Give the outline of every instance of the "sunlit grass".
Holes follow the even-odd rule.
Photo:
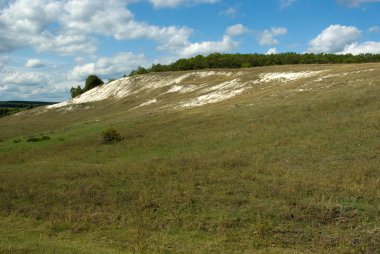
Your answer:
[[[11,253],[245,253],[375,253],[379,250],[380,182],[380,110],[380,71],[375,71],[369,76],[360,76],[361,81],[351,84],[348,77],[331,80],[336,83],[332,87],[308,93],[291,93],[282,87],[274,88],[267,93],[247,94],[222,103],[184,111],[127,111],[125,102],[108,105],[99,104],[92,110],[56,115],[52,112],[33,117],[0,119],[0,131],[3,135],[0,150],[0,252]],[[102,133],[111,126],[121,134],[123,141],[110,145],[102,145]],[[32,143],[26,141],[29,136],[39,137],[47,134],[51,139]]]

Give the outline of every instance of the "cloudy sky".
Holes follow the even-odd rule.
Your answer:
[[[140,65],[148,68],[153,63],[169,63],[178,59],[201,54],[205,55],[215,52],[242,53],[320,52],[331,53],[380,53],[380,0],[107,0],[0,0],[0,100],[28,100],[61,101],[68,99],[70,86],[83,85],[84,79],[91,74],[96,74],[106,81],[111,78],[118,78]]]

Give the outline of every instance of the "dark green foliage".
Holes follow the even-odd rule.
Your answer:
[[[100,85],[104,84],[104,83],[98,76],[94,75],[89,75],[86,80],[85,83],[84,92],[85,92]]]
[[[6,108],[0,108],[0,117],[3,117],[9,115],[13,113],[15,113],[19,111],[18,109]]]
[[[105,144],[110,144],[120,142],[122,139],[121,135],[114,128],[110,128],[108,129],[102,133],[102,142]]]
[[[98,76],[94,75],[89,75],[86,80],[85,83],[85,85],[83,89],[79,85],[75,88],[76,87],[72,87],[70,90],[71,97],[74,98],[100,85],[104,84],[104,83]]]
[[[40,106],[44,106],[54,104],[53,102],[48,102],[28,101],[3,101],[5,102],[0,101],[0,118],[6,116],[22,111],[22,110],[34,108]]]
[[[27,139],[27,142],[38,142],[42,140],[41,138],[35,137],[31,137]]]
[[[136,69],[138,70],[135,70],[131,71],[130,75],[128,76],[132,76],[144,74],[148,73],[148,70],[143,67],[140,66]]]
[[[308,54],[287,53],[266,55],[262,54],[226,54],[214,53],[207,56],[200,55],[187,59],[180,59],[173,63],[168,65],[154,64],[148,69],[139,66],[138,69],[131,72],[130,76],[152,72],[176,71],[206,69],[229,68],[244,68],[262,66],[280,65],[299,64],[329,64],[352,63],[359,63],[380,62],[380,54],[364,54],[355,56],[351,54],[342,55],[330,54]]]
[[[43,141],[50,140],[50,137],[48,136],[43,136],[41,137],[30,137],[25,141],[30,142],[38,142]]]
[[[43,136],[42,135],[41,140],[50,140],[50,137],[48,136]]]
[[[84,92],[84,91],[78,84],[77,88],[72,87],[70,90],[71,97],[74,98],[78,96]]]
[[[19,108],[21,109],[29,107],[32,108],[40,106],[45,106],[54,104],[57,102],[50,102],[32,101],[0,101],[0,109],[3,108]]]
[[[20,143],[22,141],[20,139],[16,139],[12,141],[15,143]]]

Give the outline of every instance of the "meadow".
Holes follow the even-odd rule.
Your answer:
[[[92,108],[79,107],[76,111],[68,112],[53,110],[40,113],[36,109],[0,119],[0,253],[380,253],[380,64],[354,64],[349,65],[291,66],[252,68],[253,72],[301,70],[329,68],[333,72],[352,72],[358,69],[375,69],[371,71],[333,77],[321,83],[311,83],[313,90],[294,92],[306,80],[298,80],[282,86],[273,85],[263,90],[255,90],[218,103],[182,110],[164,110],[152,105],[132,111],[136,98],[102,101],[91,104]],[[101,142],[102,132],[110,127],[116,129],[124,139],[120,142],[108,145]],[[38,138],[37,142],[27,142],[31,138]]]

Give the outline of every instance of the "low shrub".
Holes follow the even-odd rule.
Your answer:
[[[41,139],[37,137],[31,137],[27,139],[27,142],[38,142],[42,140],[43,139]]]
[[[122,140],[122,136],[114,128],[110,128],[106,130],[102,133],[102,140],[103,144],[110,144],[120,142]]]
[[[50,137],[48,136],[43,136],[42,135],[41,140],[50,140]]]
[[[22,141],[20,139],[16,139],[12,141],[15,143],[20,143]]]

